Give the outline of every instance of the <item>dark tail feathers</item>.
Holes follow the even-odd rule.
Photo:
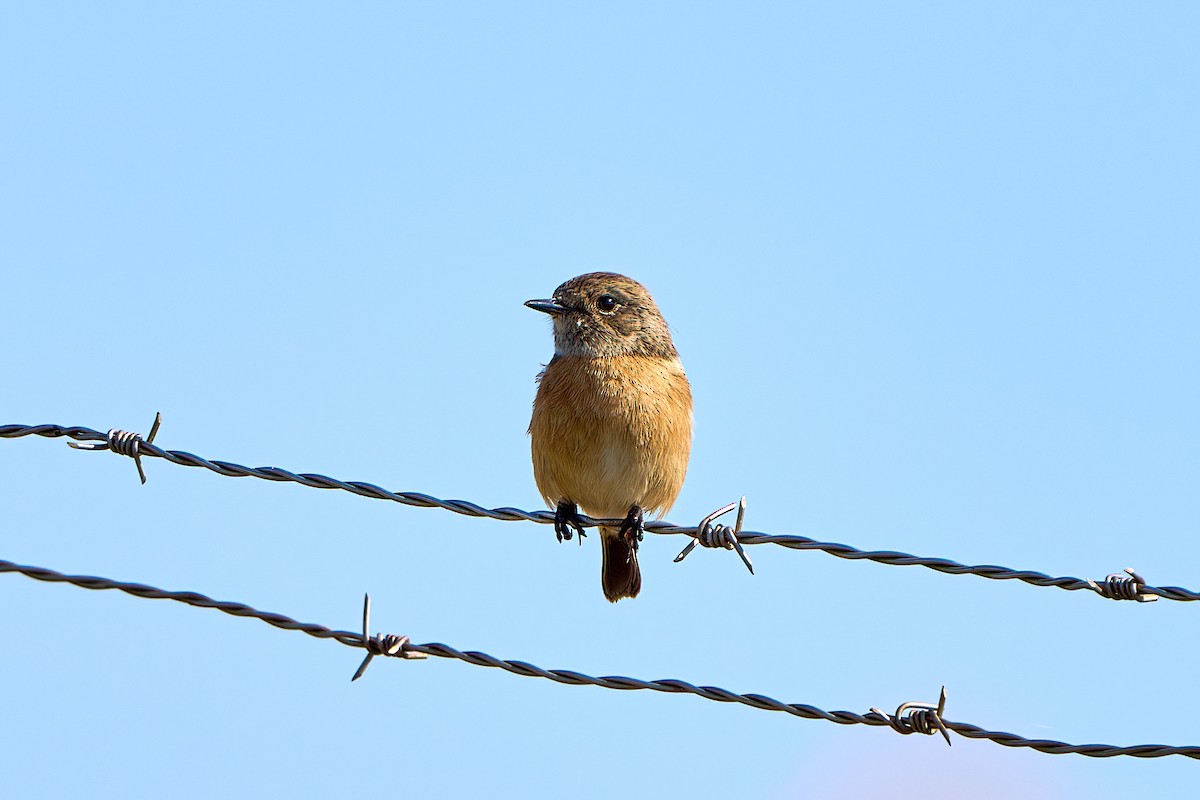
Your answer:
[[[624,598],[634,598],[639,594],[641,586],[641,578],[636,551],[631,543],[614,528],[601,528],[600,535],[603,550],[602,573],[602,585],[605,596],[612,603]]]

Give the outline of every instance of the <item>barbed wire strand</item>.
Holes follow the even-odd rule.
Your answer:
[[[590,685],[608,689],[628,691],[645,690],[678,694],[692,694],[715,702],[738,703],[761,710],[777,711],[806,719],[819,719],[842,725],[860,724],[876,727],[889,727],[902,734],[921,733],[927,734],[942,733],[949,744],[948,730],[966,738],[989,740],[1006,747],[1031,749],[1050,754],[1075,754],[1097,758],[1117,757],[1156,758],[1174,755],[1200,760],[1200,746],[1075,744],[1046,739],[1028,739],[1012,733],[989,731],[971,724],[947,720],[941,717],[945,702],[944,686],[939,704],[904,702],[893,716],[873,708],[867,715],[848,711],[826,711],[810,705],[786,703],[761,694],[740,694],[714,686],[699,686],[677,679],[645,680],[619,676],[594,677],[571,670],[546,669],[521,661],[501,659],[479,651],[462,651],[442,643],[413,644],[406,636],[369,635],[369,597],[364,604],[364,633],[330,629],[318,624],[301,622],[281,614],[261,611],[242,603],[217,600],[195,592],[165,590],[143,584],[123,582],[92,576],[69,575],[45,568],[0,560],[0,573],[16,573],[39,581],[71,584],[88,590],[117,590],[140,598],[170,600],[197,607],[213,609],[234,616],[255,618],[280,629],[299,631],[319,639],[332,639],[344,645],[367,650],[367,656],[352,680],[359,678],[374,656],[407,658],[434,657],[460,660],[472,665],[495,668],[526,677],[537,677],[568,685]]]
[[[554,513],[546,510],[530,511],[507,507],[489,509],[464,500],[444,500],[416,492],[393,492],[363,481],[344,481],[316,473],[296,473],[277,467],[249,467],[224,461],[206,459],[185,451],[167,450],[138,435],[115,429],[106,434],[89,428],[76,426],[7,424],[0,426],[0,438],[11,439],[28,436],[51,438],[65,437],[79,441],[105,443],[88,449],[110,449],[122,455],[157,457],[182,466],[203,468],[226,477],[252,477],[275,482],[291,482],[312,488],[340,490],[364,497],[390,501],[413,507],[439,508],[463,515],[505,521],[524,521],[553,525]],[[1032,570],[1021,570],[995,565],[967,565],[944,558],[918,556],[898,551],[864,551],[845,544],[819,541],[803,536],[741,531],[736,538],[743,544],[773,544],[793,550],[817,550],[846,560],[865,560],[892,566],[918,566],[948,574],[968,574],[993,580],[1015,580],[1036,586],[1054,587],[1068,591],[1088,590],[1108,599],[1148,601],[1157,597],[1177,601],[1200,601],[1200,592],[1176,586],[1147,586],[1136,573],[1110,575],[1100,582],[1067,576],[1056,577]],[[690,536],[693,540],[700,538],[696,527],[682,526],[666,521],[648,521],[645,525],[647,531],[658,534]],[[579,515],[585,528],[612,522]]]

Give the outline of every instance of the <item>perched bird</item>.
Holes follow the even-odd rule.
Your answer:
[[[692,438],[692,401],[690,388],[667,325],[649,292],[640,283],[619,274],[595,272],[576,277],[560,285],[549,300],[530,300],[524,305],[552,316],[555,354],[540,374],[530,427],[535,482],[548,505],[555,509],[555,528],[559,541],[571,539],[573,527],[583,536],[579,510],[591,517],[624,519],[619,527],[601,527],[603,592],[609,601],[638,596],[642,583],[636,555],[647,513],[665,514],[677,498],[686,474]]]

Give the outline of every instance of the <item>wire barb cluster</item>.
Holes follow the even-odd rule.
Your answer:
[[[718,687],[698,686],[676,679],[645,680],[618,676],[596,677],[568,670],[548,670],[525,662],[500,659],[483,652],[458,650],[442,643],[414,644],[405,637],[369,637],[369,605],[364,608],[364,633],[330,629],[318,624],[300,622],[281,614],[258,610],[241,603],[217,600],[194,592],[170,591],[138,583],[127,583],[94,576],[71,576],[48,569],[0,560],[0,573],[17,573],[39,581],[70,584],[92,590],[117,590],[141,598],[170,600],[198,607],[214,609],[233,616],[257,618],[279,629],[299,631],[318,639],[332,639],[344,645],[367,650],[367,657],[355,677],[359,677],[374,655],[419,658],[423,655],[453,659],[479,666],[497,668],[518,675],[542,678],[566,685],[589,685],[616,690],[646,690],[677,694],[691,694],[716,702],[737,703],[761,710],[777,711],[805,719],[819,719],[842,725],[860,724],[875,727],[889,727],[902,734],[952,731],[966,738],[989,740],[1006,747],[1028,748],[1049,754],[1075,754],[1099,758],[1119,757],[1156,758],[1174,755],[1200,760],[1200,746],[1075,744],[1043,739],[1028,739],[1012,733],[991,731],[970,724],[946,720],[941,716],[945,700],[944,689],[940,704],[902,703],[894,716],[873,709],[866,715],[848,711],[827,711],[808,705],[786,703],[764,695],[735,693]]]
[[[731,549],[735,550],[751,574],[754,575],[754,568],[738,537],[742,530],[746,506],[746,498],[743,494],[738,504],[730,503],[706,516],[696,528],[696,535],[674,559],[674,563],[679,563],[690,554],[697,544],[705,547]],[[736,504],[738,511],[734,527],[721,524],[713,524],[716,519],[734,509]]]
[[[1124,573],[1109,574],[1103,582],[1088,581],[1089,586],[1102,596],[1114,600],[1133,600],[1139,602],[1153,602],[1158,600],[1158,596],[1149,592],[1143,577],[1132,568],[1125,568]]]
[[[918,733],[929,735],[940,732],[948,746],[952,744],[946,727],[942,720],[947,696],[943,685],[937,704],[914,702],[902,703],[893,715],[888,715],[877,708],[872,708],[871,711],[885,718],[892,728],[903,735]]]
[[[314,488],[342,490],[359,496],[390,501],[413,507],[440,508],[467,516],[488,518],[503,521],[525,521],[554,525],[555,513],[547,511],[526,511],[509,507],[489,509],[464,500],[443,500],[415,492],[393,492],[366,482],[340,480],[320,474],[298,474],[276,467],[252,468],[224,461],[211,461],[184,451],[164,450],[151,441],[158,424],[150,437],[139,442],[138,455],[158,457],[183,466],[204,468],[226,477],[252,477],[277,482],[291,482]],[[816,550],[847,560],[866,560],[887,565],[918,566],[948,574],[969,574],[993,580],[1016,580],[1035,586],[1054,587],[1068,591],[1089,590],[1103,597],[1118,598],[1121,591],[1107,581],[1101,583],[1070,576],[1054,577],[1040,572],[993,565],[966,565],[944,558],[918,556],[896,551],[865,551],[843,544],[820,541],[797,535],[776,535],[739,530],[735,538],[740,545],[773,544],[793,550]],[[79,441],[106,442],[111,450],[109,439],[118,440],[122,431],[110,431],[108,435],[86,427],[69,427],[51,424],[36,425],[0,424],[0,438],[11,439],[34,435],[49,438],[65,437]],[[1176,586],[1157,587],[1143,584],[1136,589],[1144,597],[1154,596],[1175,601],[1200,601],[1200,592]],[[696,528],[676,525],[666,521],[646,522],[646,531],[658,534],[681,534],[697,539],[703,534]],[[579,522],[586,527],[595,527],[606,522],[579,515]]]
[[[373,637],[370,633],[370,597],[367,593],[364,598],[362,643],[368,653],[351,679],[352,682],[358,680],[364,674],[374,657],[378,656],[395,657],[406,659],[425,659],[428,655],[411,649],[409,637],[392,634],[378,634]]]
[[[144,442],[148,444],[153,443],[162,422],[162,414],[158,412],[149,434],[144,440],[139,433],[110,428],[103,443],[91,442],[80,444],[73,442],[67,442],[70,447],[81,450],[109,450],[117,454],[133,458],[142,484],[146,484],[147,478],[142,465],[140,445]]]

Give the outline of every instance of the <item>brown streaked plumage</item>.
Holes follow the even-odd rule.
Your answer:
[[[692,437],[692,402],[689,384],[661,313],[645,288],[632,279],[612,273],[588,273],[561,284],[549,300],[531,300],[525,305],[553,316],[555,355],[540,375],[530,428],[535,481],[546,502],[557,511],[555,528],[560,540],[570,539],[577,522],[577,508],[590,517],[625,518],[620,528],[601,527],[603,549],[602,586],[609,601],[637,596],[642,582],[636,556],[644,513],[665,514],[679,494],[686,473]]]

